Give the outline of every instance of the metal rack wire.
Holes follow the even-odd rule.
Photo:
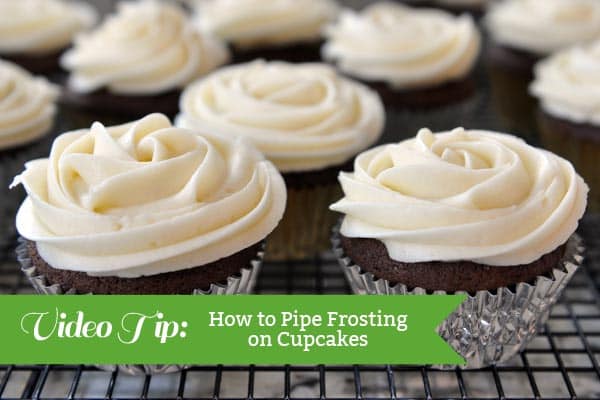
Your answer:
[[[428,399],[443,398],[468,400],[499,399],[600,399],[600,220],[598,215],[585,217],[580,229],[589,249],[586,265],[569,286],[561,301],[555,306],[545,329],[524,352],[507,364],[476,371],[439,371],[420,366],[291,366],[195,366],[181,373],[161,376],[132,377],[115,372],[104,372],[90,366],[10,365],[0,367],[0,399],[132,399],[156,399],[163,398],[208,400],[213,399],[372,399],[379,398],[402,399]],[[265,265],[257,286],[257,293],[348,293],[348,288],[338,265],[329,253],[310,261]],[[0,290],[4,293],[29,293],[31,289],[19,272],[14,260],[10,257],[0,264]]]

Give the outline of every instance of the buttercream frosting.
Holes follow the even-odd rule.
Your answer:
[[[61,58],[61,65],[71,72],[69,86],[76,91],[86,93],[104,88],[115,94],[134,95],[149,95],[158,94],[181,88],[191,81],[223,64],[228,60],[229,54],[225,46],[221,41],[196,30],[183,11],[177,5],[155,0],[140,0],[133,2],[119,3],[117,12],[106,19],[100,27],[89,33],[80,35],[76,38],[74,47]]]
[[[411,8],[403,5],[387,2],[379,2],[367,7],[360,12],[345,10],[337,21],[326,29],[327,42],[323,48],[323,57],[335,62],[342,71],[368,81],[384,81],[399,89],[434,86],[450,81],[464,78],[471,70],[478,56],[480,47],[480,34],[471,16],[465,14],[457,17],[439,9]]]
[[[531,263],[565,243],[575,230],[585,210],[588,188],[569,162],[547,151],[529,146],[522,140],[513,136],[486,131],[457,129],[435,134],[427,129],[420,130],[416,138],[375,148],[357,156],[353,173],[341,173],[340,180],[345,197],[330,208],[345,215],[340,232],[347,237],[377,239],[384,243],[391,259],[401,262],[454,261],[465,260],[495,266],[511,266]]]
[[[286,191],[283,179],[274,166],[249,144],[240,139],[228,139],[172,126],[163,114],[152,114],[132,123],[108,128],[97,122],[91,128],[62,134],[54,141],[49,158],[29,162],[14,184],[22,183],[28,195],[18,212],[16,226],[21,235],[37,244],[37,249],[42,258],[55,268],[86,272],[91,275],[129,277],[151,275],[200,266],[228,256],[263,240],[275,228],[285,209]]]
[[[317,63],[298,64],[257,61],[224,68],[189,86],[182,95],[180,105],[181,112],[176,123],[181,126],[198,128],[226,135],[235,135],[248,138],[283,172],[314,170],[341,164],[374,143],[381,135],[385,119],[383,106],[378,95],[363,85],[342,77],[329,65]]]
[[[199,2],[196,20],[200,28],[205,31],[210,32],[240,48],[248,48],[264,46],[280,46],[292,43],[316,41],[321,38],[322,29],[324,25],[334,19],[338,12],[338,8],[334,0],[209,0]]]
[[[26,71],[14,64],[0,60],[0,150],[9,147],[29,142],[42,136],[48,132],[52,126],[56,110],[55,102],[59,93],[59,89],[42,77],[34,77]]]
[[[92,7],[82,2],[59,0],[0,0],[0,54],[28,54],[35,55],[56,52],[68,47],[77,33],[91,27],[97,19],[96,13]]]
[[[541,106],[544,110],[552,115],[578,123],[585,123],[600,126],[600,38],[591,44],[577,46],[561,51],[538,63],[535,68],[535,79],[530,88],[531,93],[540,99]]]
[[[507,0],[496,4],[492,6],[486,17],[487,26],[494,40],[502,45],[538,54],[547,54],[565,47],[600,37],[600,2],[593,0]]]

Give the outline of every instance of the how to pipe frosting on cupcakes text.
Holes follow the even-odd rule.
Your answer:
[[[259,312],[255,314],[231,314],[223,312],[209,312],[209,328],[216,328],[266,328],[269,333],[249,333],[247,337],[247,343],[249,347],[264,347],[299,348],[306,353],[317,347],[367,347],[369,343],[369,337],[367,333],[345,333],[345,328],[383,328],[392,329],[399,333],[404,333],[408,331],[408,314],[396,314],[384,313],[380,310],[363,313],[342,313],[335,311],[326,311],[319,313],[302,313],[297,310],[274,313]]]

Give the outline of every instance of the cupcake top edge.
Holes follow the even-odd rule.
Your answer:
[[[542,109],[551,115],[576,123],[593,125],[600,128],[600,39],[589,44],[575,46],[558,52],[538,63],[534,70],[535,78],[530,87],[531,94],[539,98]]]
[[[198,2],[195,20],[198,27],[202,30],[210,33],[230,43],[238,49],[245,49],[265,47],[274,47],[306,42],[317,42],[321,39],[322,29],[325,24],[331,21],[337,16],[339,8],[335,0],[210,0]]]
[[[600,2],[593,0],[507,0],[492,5],[485,18],[487,27],[491,34],[493,40],[501,45],[537,55],[544,55],[575,44],[592,40],[600,36]]]
[[[93,31],[78,35],[72,48],[61,57],[61,66],[70,72],[68,85],[70,89],[80,93],[87,93],[104,89],[116,95],[137,96],[157,95],[180,89],[193,80],[205,74],[228,61],[229,51],[223,42],[196,29],[180,6],[160,0],[137,0],[132,2],[123,2],[118,4],[116,13],[107,16],[100,26]]]
[[[137,121],[120,126],[106,127],[97,122],[87,129],[64,133],[55,139],[49,157],[29,162],[24,172],[16,178],[14,184],[23,184],[28,196],[18,211],[16,222],[18,233],[36,243],[39,254],[51,267],[84,272],[99,276],[138,277],[198,267],[231,255],[263,240],[277,225],[283,214],[286,201],[286,189],[281,175],[254,147],[240,139],[229,139],[173,126],[163,114],[151,114]]]
[[[56,111],[56,103],[59,93],[59,88],[42,77],[32,76],[29,72],[14,64],[0,59],[0,149],[5,149],[32,141],[48,133],[52,127]]]
[[[228,136],[240,136],[249,140],[273,162],[281,172],[297,172],[317,170],[342,164],[377,141],[382,133],[385,120],[384,107],[377,93],[359,83],[343,77],[327,64],[317,63],[296,64],[276,61],[270,62],[259,60],[254,62],[225,67],[188,86],[181,96],[180,105],[181,112],[176,119],[176,125],[209,131]]]
[[[20,0],[16,1],[0,1],[0,54],[39,55],[59,52],[69,46],[76,34],[93,26],[97,20],[97,13],[93,7],[81,1],[49,0]]]
[[[565,243],[574,232],[586,208],[588,187],[569,162],[547,151],[533,147],[511,135],[487,131],[458,128],[448,132],[434,133],[427,129],[420,130],[416,138],[375,148],[361,154],[356,158],[353,172],[339,174],[344,196],[330,208],[345,215],[340,231],[346,237],[378,239],[386,246],[390,259],[408,263],[438,261],[444,262],[469,261],[492,266],[514,266],[532,263]]]
[[[327,27],[325,33],[327,40],[322,50],[323,58],[335,62],[342,71],[366,81],[385,82],[395,89],[414,89],[434,87],[452,81],[463,79],[471,72],[480,52],[481,42],[481,35],[471,16],[467,14],[456,16],[440,9],[414,8],[391,2],[376,2],[360,11],[346,10],[342,12],[338,20]]]

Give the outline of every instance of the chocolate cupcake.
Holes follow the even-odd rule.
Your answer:
[[[456,17],[442,10],[434,9],[411,8],[400,4],[381,2],[370,5],[359,12],[348,10],[344,11],[337,22],[329,26],[326,31],[327,40],[322,52],[324,58],[335,63],[341,71],[367,82],[381,94],[386,104],[409,109],[420,110],[444,106],[462,101],[473,95],[475,87],[471,72],[478,57],[480,46],[480,35],[471,17],[467,15]]]
[[[341,173],[340,180],[345,197],[330,207],[345,216],[334,242],[335,251],[356,293],[387,294],[468,293],[468,298],[440,329],[446,339],[467,361],[467,367],[477,368],[506,360],[524,346],[534,333],[581,260],[579,240],[573,235],[586,207],[587,186],[569,162],[547,151],[534,148],[514,136],[485,131],[466,131],[459,127],[453,131],[435,134],[423,128],[414,139],[378,147],[356,157],[353,173]]]
[[[12,63],[0,60],[0,151],[24,145],[34,141],[47,134],[51,130],[56,112],[56,106],[55,102],[59,94],[59,89],[44,78],[31,76],[27,71]]]
[[[328,210],[328,206],[339,194],[336,176],[340,169],[357,154],[374,143],[381,135],[384,123],[384,109],[377,94],[360,84],[340,76],[328,64],[300,64],[257,61],[252,63],[226,67],[190,85],[184,92],[181,99],[181,113],[175,122],[179,125],[226,136],[240,136],[248,139],[271,160],[283,175],[288,189],[288,204],[284,218],[268,241],[268,258],[281,260],[308,258],[327,248],[329,232],[336,216]]]
[[[540,106],[538,110],[538,123],[542,144],[549,149],[562,155],[572,162],[591,187],[589,203],[591,210],[600,211],[600,165],[598,161],[600,154],[600,38],[591,44],[577,46],[561,51],[542,61],[535,68],[535,79],[530,88],[532,94],[540,100]]]
[[[15,184],[23,184],[28,196],[17,213],[16,226],[23,239],[18,253],[23,269],[39,292],[46,293],[152,294],[234,293],[249,291],[262,257],[261,241],[275,228],[285,209],[285,185],[276,168],[248,143],[174,127],[164,115],[152,114],[136,122],[108,128],[97,122],[91,128],[61,134],[54,142],[49,158],[29,162],[24,172],[15,179]]]
[[[504,117],[507,127],[520,134],[528,136],[535,132],[535,123],[534,112],[536,105],[535,99],[529,95],[527,89],[533,78],[533,67],[540,59],[553,52],[565,47],[592,40],[600,36],[600,2],[593,0],[507,0],[492,7],[486,17],[486,23],[491,36],[492,42],[488,49],[486,57],[491,79],[493,100],[500,114]]]
[[[233,47],[233,62],[238,63],[252,61],[258,58],[269,60],[281,60],[295,62],[319,61],[322,29],[324,25],[332,21],[338,13],[338,7],[334,0],[207,0],[199,3],[196,12],[196,23],[199,28],[228,42]]]
[[[117,123],[141,117],[152,112],[161,112],[172,118],[176,113],[180,90],[189,82],[207,73],[228,60],[228,51],[221,41],[196,31],[182,9],[174,4],[152,0],[138,0],[133,2],[120,3],[116,13],[107,17],[100,27],[77,38],[74,47],[62,56],[61,65],[71,72],[61,101],[69,108],[80,112],[81,118],[75,125],[87,126],[96,119]]]
[[[89,28],[95,23],[97,16],[95,11],[92,7],[81,1],[53,0],[20,0],[16,1],[0,1],[0,57],[15,62],[35,74],[51,74],[60,70],[58,61],[61,53],[69,47],[75,35],[84,30]]]

